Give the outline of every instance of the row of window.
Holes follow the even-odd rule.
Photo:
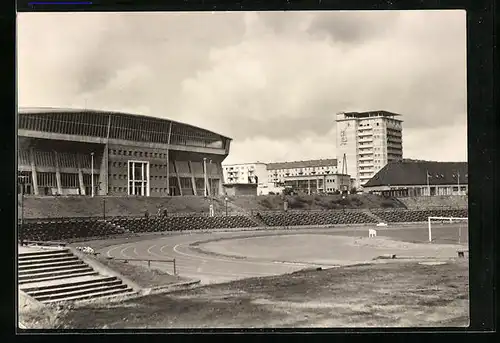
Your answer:
[[[115,167],[126,167],[128,162],[112,162],[112,166]],[[166,168],[167,165],[165,164],[150,164],[150,167],[153,168],[163,169]]]
[[[49,116],[30,115],[24,114],[19,117],[19,128],[23,129],[44,131],[78,135],[105,137],[109,134],[109,138],[161,143],[166,143],[168,140],[169,123],[152,120],[142,120],[123,117],[111,116],[111,124],[108,128],[108,117],[98,114],[94,115],[86,114],[52,114]],[[171,143],[178,144],[200,146],[218,148],[222,148],[222,142],[221,137],[205,130],[175,125],[172,126]]]
[[[110,189],[114,192],[127,192],[127,187],[113,187]],[[167,193],[167,188],[151,188],[151,191],[154,192],[162,192]]]
[[[134,156],[137,157],[144,157],[159,158],[164,159],[168,158],[166,153],[162,153],[142,151],[121,150],[113,149],[109,149],[109,154],[112,155]]]
[[[267,171],[271,174],[274,173],[284,173],[288,172],[305,171],[309,171],[326,170],[330,170],[335,168],[335,166],[329,166],[325,167],[313,167],[297,168],[283,169],[271,170]]]

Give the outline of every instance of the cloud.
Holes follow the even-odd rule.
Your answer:
[[[182,121],[228,135],[234,139],[229,160],[280,160],[287,151],[289,158],[299,159],[335,157],[335,114],[340,111],[386,110],[401,113],[404,121],[404,155],[417,158],[465,159],[466,136],[456,133],[466,131],[466,76],[465,11],[411,11],[405,12],[346,12],[184,13],[88,13],[82,14],[24,13],[19,16],[19,104],[26,106],[72,106],[138,112]],[[429,137],[440,139],[447,148],[440,158]]]
[[[356,12],[350,11],[346,12],[342,11],[332,12],[326,15],[316,15],[311,22],[308,29],[309,32],[319,34],[325,34],[335,41],[352,44],[358,44],[375,38],[382,35],[386,35],[396,28],[402,12],[388,11],[366,11]]]

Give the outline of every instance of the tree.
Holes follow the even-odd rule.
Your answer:
[[[357,192],[357,188],[356,187],[352,187],[350,190],[350,194],[356,194]]]

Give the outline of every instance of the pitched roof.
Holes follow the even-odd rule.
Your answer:
[[[286,169],[299,168],[318,167],[337,166],[337,159],[321,159],[317,160],[295,161],[287,162],[267,163],[267,170]]]
[[[467,162],[441,162],[413,160],[404,159],[404,160],[389,163],[384,167],[367,182],[363,187],[372,187],[392,185],[427,185],[427,172],[429,175],[429,185],[447,185],[460,183],[463,184],[468,184],[468,166]]]

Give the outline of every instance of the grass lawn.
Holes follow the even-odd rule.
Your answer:
[[[158,262],[152,262],[153,268],[147,267],[147,262],[130,262],[126,263],[119,260],[108,259],[104,257],[98,257],[97,260],[102,264],[126,277],[138,285],[143,288],[156,287],[186,281],[186,279],[170,274],[154,268],[155,263],[158,264]],[[139,264],[145,264],[143,265],[137,265]]]
[[[361,327],[394,326],[398,327],[417,326],[468,326],[468,259],[463,259],[436,266],[421,265],[415,262],[396,262],[347,267],[320,271],[304,271],[286,275],[242,280],[221,284],[211,285],[167,294],[151,295],[110,304],[88,304],[66,310],[58,320],[64,328],[181,328],[252,327]]]

